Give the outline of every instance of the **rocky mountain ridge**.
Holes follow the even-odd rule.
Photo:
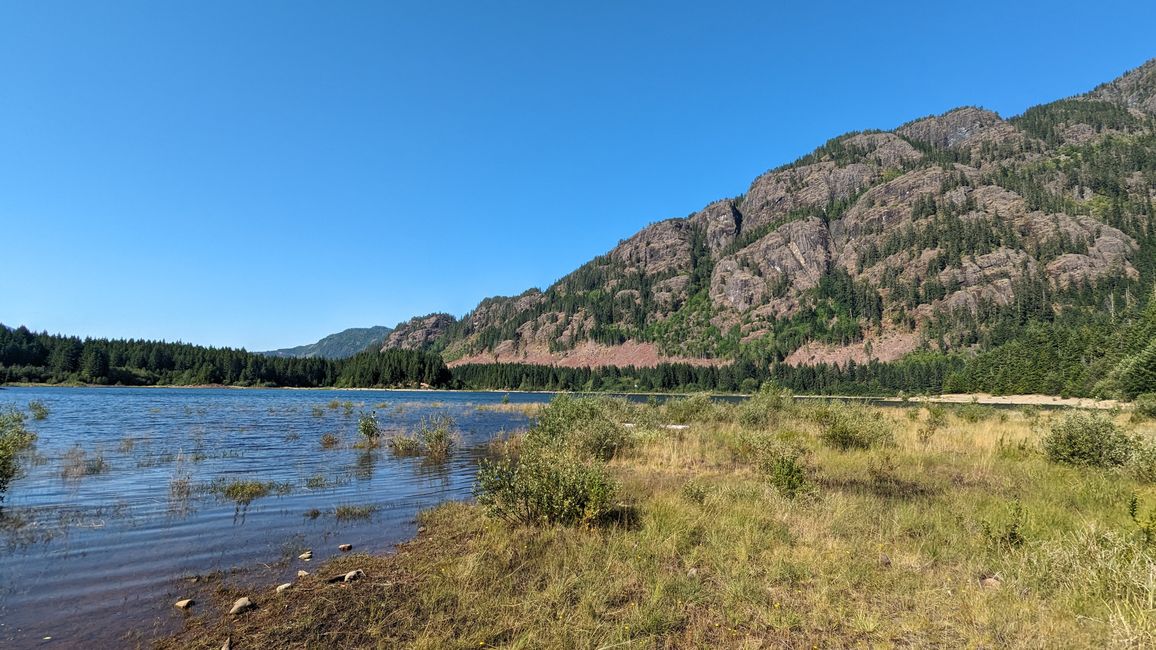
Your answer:
[[[1084,95],[1035,107],[1010,120],[978,107],[966,107],[909,122],[891,131],[853,133],[835,138],[802,159],[758,176],[742,196],[718,200],[687,216],[653,223],[544,290],[532,289],[518,296],[488,298],[460,320],[441,313],[399,324],[383,347],[438,349],[452,363],[522,362],[567,365],[653,365],[662,361],[725,362],[745,353],[794,364],[897,359],[918,349],[963,350],[990,341],[1017,319],[1022,322],[1074,309],[1111,309],[1149,291],[1156,262],[1150,245],[1156,178],[1156,64],[1154,60]]]

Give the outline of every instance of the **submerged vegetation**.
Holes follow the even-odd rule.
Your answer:
[[[496,446],[497,456],[480,468],[476,504],[449,503],[422,514],[423,535],[392,556],[339,558],[323,576],[362,568],[368,578],[353,585],[330,586],[309,575],[299,581],[317,597],[287,601],[230,621],[208,613],[161,647],[218,647],[226,635],[253,647],[830,647],[903,645],[925,647],[1146,647],[1156,643],[1156,580],[1156,493],[1152,422],[1128,423],[1126,416],[1024,410],[993,414],[921,404],[886,409],[796,400],[782,390],[767,390],[744,404],[721,404],[696,396],[663,405],[563,396],[541,411],[537,426]]]
[[[0,413],[0,501],[1,503],[11,481],[21,476],[24,471],[21,462],[22,458],[33,446],[37,438],[36,434],[27,429],[25,424],[26,414],[14,409],[2,409]]]
[[[395,457],[406,457],[423,456],[427,462],[440,463],[448,460],[460,440],[453,417],[443,414],[422,417],[415,432],[397,434],[388,438],[388,446]]]
[[[284,495],[292,491],[292,484],[252,479],[235,479],[219,478],[206,486],[205,491],[241,505],[246,505],[257,499],[273,495]]]

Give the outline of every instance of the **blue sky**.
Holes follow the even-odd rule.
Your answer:
[[[885,128],[960,105],[982,105],[1009,117],[1036,103],[1082,92],[1156,56],[1156,4],[1141,2],[836,3],[606,2],[70,2],[5,0],[0,15],[0,323],[79,335],[150,338],[264,349],[306,343],[349,326],[387,325],[437,310],[462,315],[484,297],[544,286],[652,221],[688,214],[715,199],[743,192],[754,177],[850,129]]]

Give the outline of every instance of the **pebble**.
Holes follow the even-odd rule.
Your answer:
[[[276,593],[282,593],[292,587],[292,583],[284,583],[277,586],[276,589]]]
[[[176,602],[175,605],[176,608],[184,610],[189,608],[195,603],[193,599],[183,599]]]
[[[247,597],[241,597],[235,601],[229,613],[231,615],[238,615],[251,609],[255,608],[255,604]]]
[[[981,587],[988,588],[999,588],[1002,584],[1002,580],[997,576],[991,576],[987,577],[981,578],[980,583]]]
[[[362,578],[366,575],[362,570],[358,569],[358,570],[351,571],[344,575],[344,582],[351,582]]]
[[[418,528],[417,531],[419,534],[424,533],[428,530],[427,529],[425,526],[422,526]]]
[[[306,561],[310,561],[312,559],[313,555],[311,550],[307,550],[299,555],[299,559]]]
[[[221,650],[232,650],[231,637],[228,637],[225,641],[221,648]]]
[[[297,576],[298,578],[302,578],[307,576],[310,575],[308,571],[302,570],[298,570],[297,572]]]
[[[886,554],[880,554],[879,560],[881,565],[884,567],[889,567],[892,565],[892,561],[890,557]]]
[[[352,550],[352,548],[353,548],[351,544],[342,544],[338,547],[340,551],[344,552],[348,552]]]

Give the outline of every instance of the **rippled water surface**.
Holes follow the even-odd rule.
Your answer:
[[[414,533],[416,512],[439,502],[469,497],[480,447],[500,432],[525,428],[529,418],[518,412],[486,410],[502,400],[502,394],[380,391],[121,388],[11,388],[0,389],[0,405],[26,409],[31,400],[42,401],[50,410],[46,419],[27,422],[40,437],[26,476],[10,484],[0,524],[0,647],[113,647],[136,644],[124,636],[129,630],[142,635],[179,625],[182,614],[172,607],[191,577],[238,569],[272,579],[293,575],[298,567],[287,561],[308,547],[318,562],[338,553],[337,544],[349,543],[361,551],[383,551]],[[461,448],[444,465],[391,456],[388,449],[357,448],[359,414],[376,412],[385,434],[415,429],[422,417],[443,413],[454,418],[461,436]],[[221,496],[212,484],[233,479],[254,479],[278,484],[275,493],[242,506]],[[340,506],[354,506],[370,514],[364,518],[337,518]],[[513,394],[513,403],[548,401],[549,395]],[[336,447],[322,448],[324,434],[337,436]]]

